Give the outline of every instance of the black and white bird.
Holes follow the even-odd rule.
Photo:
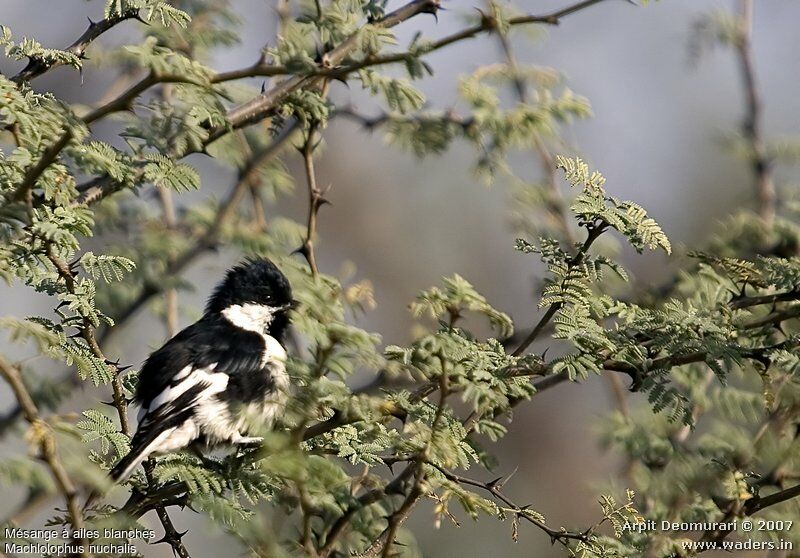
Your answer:
[[[260,443],[261,438],[247,436],[247,426],[253,424],[270,425],[283,407],[289,385],[285,364],[287,356],[282,340],[289,323],[288,312],[294,305],[290,284],[282,272],[268,259],[254,259],[230,269],[211,295],[202,318],[180,332],[149,356],[140,372],[134,400],[141,405],[137,430],[133,438],[131,451],[112,469],[110,475],[116,483],[127,479],[139,464],[152,455],[172,452],[197,443],[212,445],[222,444],[249,445]]]

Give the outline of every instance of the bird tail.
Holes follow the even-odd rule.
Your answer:
[[[109,473],[109,477],[113,484],[118,484],[127,480],[136,468],[146,459],[152,454],[160,440],[159,434],[154,432],[145,437],[135,436],[132,442],[132,450],[126,455],[113,467]],[[100,489],[95,489],[89,496],[84,504],[83,509],[88,509],[103,493]]]

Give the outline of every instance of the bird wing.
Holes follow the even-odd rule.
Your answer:
[[[261,335],[233,327],[222,318],[207,316],[183,330],[150,356],[140,371],[135,398],[141,405],[138,429],[133,439],[131,452],[112,470],[112,478],[123,480],[152,453],[170,451],[187,446],[202,434],[196,421],[192,420],[199,407],[217,397],[223,400],[245,402],[261,396],[273,387],[269,376],[263,373],[266,343]]]

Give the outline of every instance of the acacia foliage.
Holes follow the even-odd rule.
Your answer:
[[[459,80],[462,113],[429,109],[414,82],[434,74],[427,55],[451,42],[418,37],[401,49],[391,27],[422,14],[438,12],[439,2],[418,0],[389,13],[381,0],[280,4],[281,34],[251,67],[219,73],[207,64],[213,50],[236,43],[238,16],[226,2],[113,0],[77,43],[63,50],[47,48],[4,27],[0,39],[8,57],[28,63],[15,77],[0,76],[0,196],[0,277],[52,298],[54,311],[46,316],[3,316],[0,324],[11,340],[67,367],[67,380],[39,372],[39,360],[0,361],[3,377],[15,386],[22,412],[5,416],[3,434],[22,435],[45,461],[15,455],[0,463],[1,478],[28,489],[29,502],[46,502],[52,525],[131,526],[154,509],[176,554],[189,554],[167,514],[184,505],[202,514],[253,554],[267,556],[412,556],[417,549],[403,525],[419,499],[432,500],[436,523],[488,516],[506,522],[515,541],[524,523],[545,534],[567,555],[591,557],[690,554],[680,544],[686,533],[624,530],[626,521],[716,521],[758,513],[784,519],[796,517],[794,501],[773,507],[795,475],[800,271],[796,217],[789,204],[771,223],[743,211],[705,251],[695,253],[662,289],[638,294],[611,246],[616,243],[672,255],[672,246],[657,222],[637,203],[615,198],[602,175],[577,157],[552,157],[552,151],[568,151],[557,136],[562,123],[590,115],[588,100],[568,90],[553,69],[518,65],[511,56]],[[477,147],[476,176],[513,185],[512,221],[520,255],[543,263],[539,322],[514,334],[514,322],[457,273],[419,294],[409,307],[421,324],[414,341],[400,346],[358,326],[358,316],[375,305],[369,281],[337,280],[290,254],[299,246],[313,263],[316,216],[324,200],[313,175],[313,150],[331,117],[351,117],[368,128],[382,127],[390,143],[420,156],[440,154],[457,140]],[[81,510],[59,470],[80,490],[109,489],[102,473],[129,450],[128,402],[137,374],[103,346],[141,306],[190,287],[179,277],[188,264],[215,247],[273,258],[288,275],[301,305],[292,315],[295,333],[289,367],[294,389],[285,414],[259,450],[202,459],[186,452],[162,457],[88,510]],[[573,528],[550,524],[545,512],[504,491],[505,478],[481,482],[496,464],[490,448],[514,426],[512,410],[558,382],[580,382],[595,374],[622,375],[649,403],[616,413],[603,424],[601,438],[630,461],[623,490],[601,495],[596,524]],[[124,21],[144,20],[141,42],[93,52],[92,60],[124,86],[93,107],[76,106],[32,86],[34,78],[61,65],[82,69],[90,43]],[[284,164],[294,145],[305,154],[310,204],[307,224],[263,212],[265,206],[293,193],[295,180]],[[186,156],[203,152],[238,176],[225,198],[212,193],[175,215],[170,200],[189,190],[210,190]],[[560,15],[532,16],[492,2],[468,27],[464,37],[487,32],[505,40],[514,25],[558,22]],[[361,86],[386,108],[377,118],[334,105],[327,93],[340,81]],[[67,395],[86,381],[101,388],[114,405],[61,412]],[[537,153],[551,178],[525,181],[505,158],[513,149]],[[357,370],[375,377],[368,389],[354,389],[349,379]],[[464,318],[485,322],[488,339],[468,330]],[[150,308],[170,321],[176,312],[166,300]],[[107,120],[117,135],[100,137],[93,128]],[[246,77],[273,79],[261,92]],[[508,103],[504,90],[517,89],[518,102]],[[701,419],[709,424],[699,435],[691,428]],[[284,514],[286,522],[264,521]]]

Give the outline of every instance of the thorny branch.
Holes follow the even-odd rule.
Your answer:
[[[774,221],[776,208],[776,194],[772,174],[772,163],[766,154],[762,130],[762,106],[761,97],[756,78],[752,47],[752,33],[754,4],[753,0],[740,0],[739,20],[740,30],[735,44],[743,83],[746,103],[746,111],[742,126],[743,136],[748,143],[752,173],[754,178],[758,203],[758,213],[768,226]]]
[[[72,525],[75,530],[82,529],[84,524],[83,518],[76,487],[60,460],[57,450],[55,440],[50,427],[41,416],[37,407],[26,388],[19,370],[8,361],[4,356],[0,354],[0,373],[4,378],[11,388],[21,408],[24,417],[34,431],[34,438],[38,443],[41,458],[49,469],[65,501]],[[89,556],[84,550],[82,556]],[[83,541],[77,540],[78,545]]]
[[[518,517],[526,520],[547,534],[550,538],[552,543],[568,540],[575,540],[584,541],[588,540],[589,531],[577,533],[559,529],[552,529],[538,519],[526,512],[529,506],[519,506],[502,492],[502,488],[509,479],[502,477],[492,481],[485,482],[456,474],[442,467],[435,467],[449,480],[461,484],[476,487],[489,492],[494,498],[507,506]]]
[[[308,190],[308,208],[306,236],[302,245],[298,250],[306,259],[313,275],[317,276],[319,272],[316,260],[315,249],[315,240],[317,233],[317,223],[318,213],[322,205],[329,202],[324,197],[324,193],[317,185],[313,153],[317,145],[316,135],[318,124],[313,122],[309,128],[306,139],[300,150],[303,158]]]
[[[239,202],[246,192],[249,182],[255,180],[257,169],[276,157],[299,127],[296,121],[287,126],[280,136],[264,149],[254,154],[240,171],[236,182],[220,206],[210,227],[180,254],[167,265],[165,276],[174,276],[179,274],[194,261],[203,254],[214,248],[225,224],[231,219]],[[147,283],[136,298],[114,316],[115,327],[104,330],[97,341],[99,346],[106,342],[154,296],[162,292],[164,288],[164,281]],[[2,436],[21,414],[21,409],[18,405],[0,417],[0,436]],[[79,385],[79,378],[70,372],[64,380],[74,386]]]
[[[179,558],[192,558],[182,541],[182,537],[186,534],[177,531],[168,513],[164,502],[158,500],[153,507],[164,529],[164,534],[162,539],[156,543],[168,543],[172,549],[173,554]],[[155,462],[152,458],[147,460],[144,465],[146,478],[148,487],[153,487],[157,485],[153,473],[155,466]]]
[[[191,558],[189,553],[182,541],[183,534],[177,531],[165,506],[160,503],[154,509],[164,529],[164,533],[162,541],[170,545],[174,554],[180,558]],[[168,336],[173,338],[178,332],[178,296],[177,291],[174,287],[166,289],[164,296],[165,307],[164,318]],[[164,219],[164,224],[168,230],[174,230],[177,225],[177,219],[171,190],[162,186],[157,188],[158,195]],[[156,483],[153,473],[155,461],[150,458],[145,465],[145,472],[148,488],[154,487]],[[163,95],[167,100],[170,95],[169,87],[165,86],[163,91]]]
[[[341,77],[368,65],[385,64],[406,60],[410,54],[404,53],[370,58],[370,62],[364,61],[342,67],[337,67],[358,47],[358,32],[321,56],[320,70],[307,75],[290,76],[251,100],[228,111],[226,125],[210,128],[201,150],[218,139],[234,130],[247,126],[271,116],[286,96],[297,90],[317,87],[330,77]],[[151,72],[120,95],[84,116],[84,123],[89,124],[111,113],[129,109],[136,98],[154,85],[167,82],[187,82],[185,77]],[[440,8],[440,0],[415,0],[371,23],[376,28],[392,28],[420,14],[436,14]],[[24,181],[14,194],[13,199],[21,201],[34,186],[42,173],[55,159],[72,138],[71,131],[66,131],[27,173]],[[562,18],[599,3],[604,0],[586,0],[549,14],[518,16],[509,20],[510,25],[535,24],[557,25]],[[482,18],[480,23],[432,43],[427,53],[495,29],[496,21],[490,18]],[[264,62],[259,63],[246,69],[211,76],[211,82],[216,83],[246,77],[287,74],[286,68],[263,66]],[[89,203],[96,201],[115,191],[119,187],[108,175],[92,181],[91,193],[84,193],[82,201]],[[183,155],[188,155],[199,150],[194,148]]]
[[[119,373],[125,369],[107,358],[101,349],[95,334],[95,329],[90,320],[84,316],[79,330],[80,335],[86,342],[91,352],[108,366],[113,367],[115,373],[111,382],[113,393],[113,404],[116,409],[120,423],[121,432],[130,437],[130,432],[127,414],[127,403],[124,393]],[[47,244],[47,257],[55,267],[70,293],[75,294],[76,284],[76,278],[69,266],[56,252],[51,244]]]
[[[551,305],[533,328],[529,334],[512,353],[513,356],[521,356],[525,351],[538,337],[549,322],[562,306],[562,303],[558,302]],[[582,263],[592,245],[607,228],[605,224],[601,223],[587,226],[587,237],[575,255],[571,257],[568,263],[569,268],[574,268]]]
[[[69,46],[65,50],[81,59],[85,58],[85,54],[89,45],[103,34],[118,24],[129,19],[139,19],[138,10],[130,10],[95,22],[90,19],[88,29]],[[48,62],[38,58],[32,58],[24,68],[11,79],[17,82],[30,81],[50,70],[64,64],[60,62]]]

